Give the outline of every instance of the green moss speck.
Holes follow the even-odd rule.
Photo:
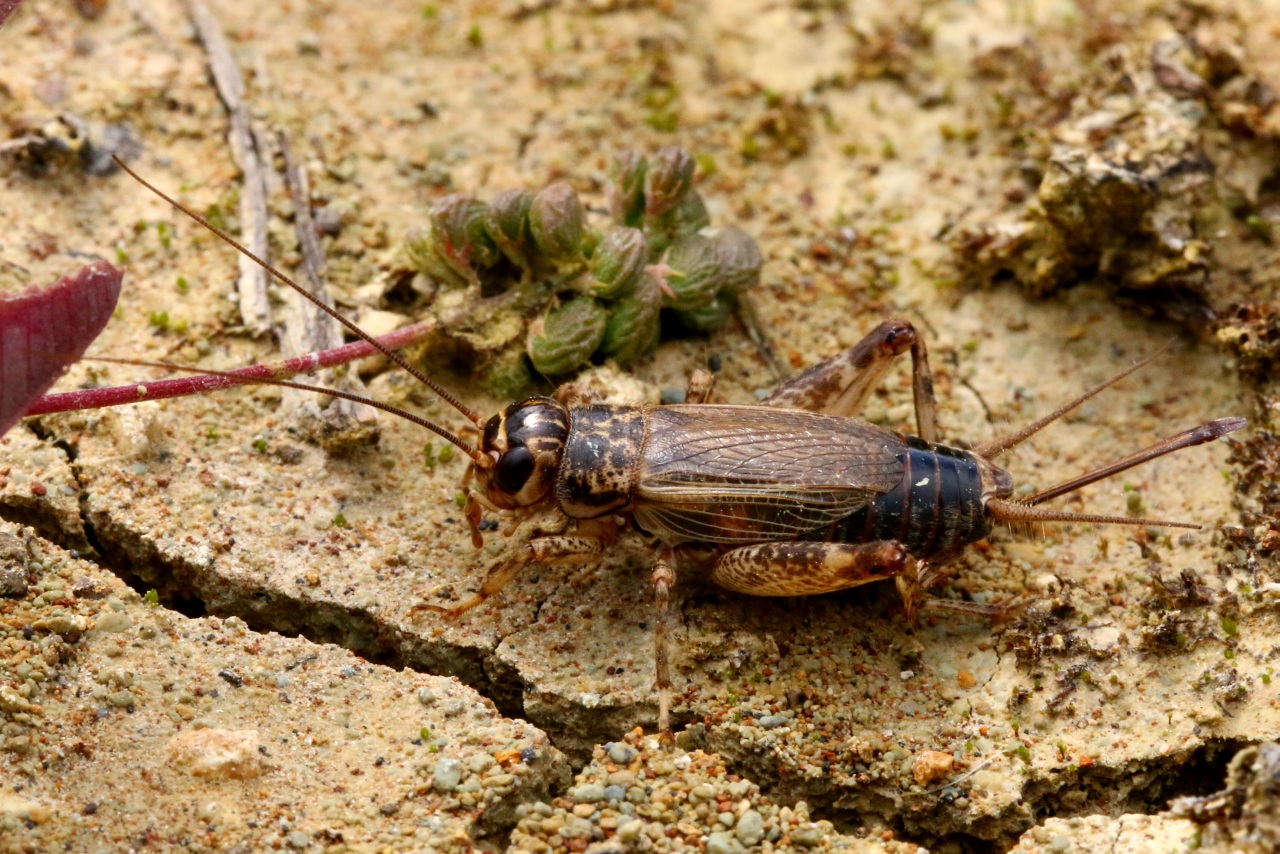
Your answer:
[[[1254,235],[1265,244],[1270,245],[1273,239],[1272,229],[1269,222],[1261,216],[1252,213],[1245,218],[1245,224]]]

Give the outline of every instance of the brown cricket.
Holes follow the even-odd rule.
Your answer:
[[[1221,418],[1172,435],[1128,456],[1015,502],[1012,476],[992,460],[1160,355],[1155,353],[1019,431],[965,450],[940,443],[927,349],[911,322],[885,320],[856,345],[782,384],[759,406],[708,403],[714,381],[705,370],[693,373],[684,404],[655,407],[567,403],[541,396],[520,400],[486,421],[445,389],[204,219],[149,184],[120,163],[134,178],[254,260],[388,356],[461,413],[481,434],[478,448],[438,425],[382,403],[281,379],[274,384],[356,399],[415,422],[445,438],[469,457],[465,513],[476,547],[483,545],[479,524],[486,509],[518,519],[537,512],[560,518],[546,528],[571,532],[537,536],[492,564],[476,592],[452,607],[424,603],[412,609],[438,612],[452,621],[497,594],[529,564],[573,564],[594,561],[629,526],[654,544],[655,656],[659,731],[668,733],[671,685],[667,654],[670,594],[676,580],[676,551],[689,543],[714,547],[710,579],[723,588],[754,596],[798,596],[831,592],[894,577],[910,614],[937,576],[937,568],[989,533],[995,523],[1071,522],[1199,528],[1184,522],[1076,513],[1040,507],[1041,503],[1177,450],[1220,438],[1244,426],[1243,418]],[[903,435],[855,417],[894,358],[911,353],[917,436]],[[930,599],[925,605],[980,611],[969,603]]]

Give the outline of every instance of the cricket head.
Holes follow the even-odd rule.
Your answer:
[[[495,508],[506,510],[535,506],[551,496],[564,448],[568,440],[570,419],[568,409],[549,397],[532,397],[513,404],[488,420],[483,429],[480,453],[493,461],[492,465],[475,467],[474,476],[479,489]]]

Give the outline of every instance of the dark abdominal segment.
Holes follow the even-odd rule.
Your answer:
[[[942,558],[956,554],[968,544],[984,537],[991,528],[983,511],[981,475],[974,457],[967,452],[925,442],[917,437],[904,437],[908,448],[903,452],[904,478],[894,489],[879,495],[868,505],[838,523],[836,539],[848,542],[898,541],[913,556],[919,558]]]

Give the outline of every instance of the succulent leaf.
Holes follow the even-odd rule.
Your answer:
[[[719,295],[706,305],[687,310],[677,310],[676,314],[687,326],[699,331],[709,331],[721,327],[729,320],[733,313],[733,305],[732,300]]]
[[[531,232],[538,249],[551,260],[558,263],[566,263],[580,258],[584,223],[584,209],[575,191],[567,184],[558,182],[545,187],[533,199],[529,215]]]
[[[486,231],[502,253],[514,264],[523,269],[528,269],[529,263],[527,252],[531,247],[529,215],[535,195],[527,190],[516,189],[502,192],[490,202],[485,223]]]
[[[628,364],[652,351],[658,344],[660,336],[660,315],[662,303],[662,295],[655,280],[645,273],[637,282],[635,288],[612,303],[599,351],[602,356],[616,359],[622,365]]]
[[[643,233],[637,228],[619,227],[609,232],[595,249],[589,264],[589,269],[592,279],[588,287],[593,295],[602,298],[613,298],[634,288],[642,274],[649,255],[649,247]]]
[[[645,157],[637,152],[628,151],[620,154],[615,159],[612,170],[613,184],[611,208],[614,219],[628,226],[637,226],[642,222],[645,212],[645,177],[648,167],[648,163]]]
[[[667,284],[674,296],[667,297],[669,306],[682,312],[705,307],[711,303],[724,284],[715,248],[708,238],[696,234],[677,239],[671,246],[664,259],[670,269],[666,277]]]
[[[758,284],[763,263],[763,257],[757,244],[746,232],[734,226],[727,226],[720,229],[710,238],[721,273],[723,287],[734,293],[739,293]]]
[[[659,151],[644,175],[645,216],[654,218],[661,217],[676,206],[692,187],[695,163],[691,155],[680,146],[668,146]]]
[[[404,244],[405,255],[411,267],[448,286],[460,287],[476,281],[475,272],[468,263],[456,263],[457,259],[445,253],[436,229],[429,224],[412,231],[406,238]]]
[[[663,216],[661,225],[675,237],[693,234],[710,225],[710,217],[703,199],[696,190],[692,189],[681,197],[674,207]]]
[[[552,376],[566,374],[587,363],[600,344],[605,332],[607,317],[605,309],[594,299],[587,297],[577,297],[552,310],[531,328],[527,349],[534,368],[543,375]]]
[[[435,231],[437,251],[451,266],[470,279],[475,279],[475,272],[493,266],[500,256],[497,247],[485,228],[485,222],[488,217],[487,205],[469,196],[452,194],[436,202],[431,211],[430,218]],[[470,275],[465,274],[464,270],[470,270]]]

